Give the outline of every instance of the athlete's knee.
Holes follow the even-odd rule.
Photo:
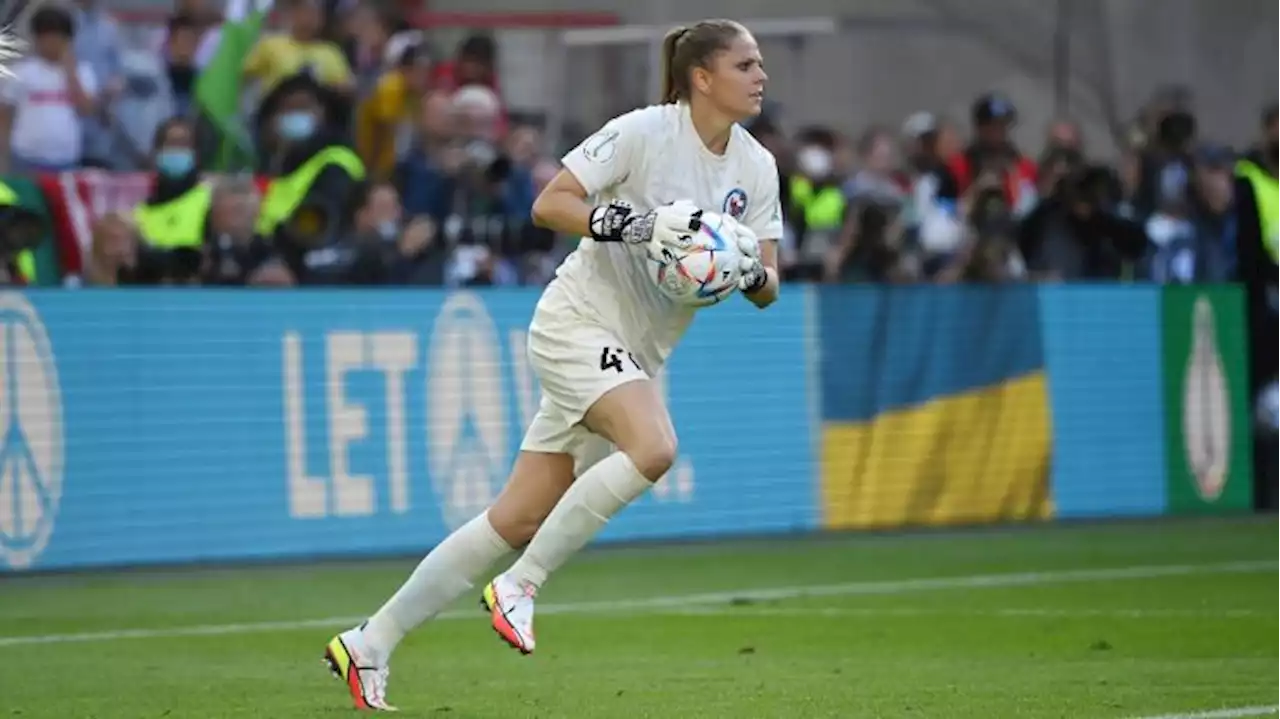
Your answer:
[[[513,548],[521,548],[528,543],[574,480],[573,459],[569,454],[521,451],[516,460],[510,479],[489,510],[489,519],[495,531]]]
[[[656,482],[664,476],[674,463],[678,452],[678,441],[673,431],[656,431],[643,436],[629,446],[623,449],[639,472],[652,482]]]
[[[528,507],[513,506],[499,502],[489,509],[489,520],[495,531],[512,549],[520,549],[529,543],[545,519],[548,513],[532,510]]]

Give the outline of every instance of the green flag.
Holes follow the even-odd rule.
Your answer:
[[[244,87],[243,74],[244,60],[258,40],[265,17],[271,7],[271,0],[228,0],[224,23],[221,28],[218,44],[213,56],[196,81],[195,90],[196,102],[205,116],[218,131],[219,151],[213,170],[228,170],[238,160],[252,156],[252,144],[240,116],[241,101]]]

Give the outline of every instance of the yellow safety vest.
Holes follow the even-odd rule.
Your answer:
[[[19,254],[16,260],[17,270],[22,279],[28,284],[34,281],[36,273],[36,267],[34,255],[30,250],[25,250]],[[16,192],[4,182],[0,182],[0,206],[10,206],[18,204],[19,198]]]
[[[212,190],[203,182],[182,195],[167,202],[156,204],[141,204],[135,208],[134,217],[144,240],[154,248],[165,249],[199,247],[203,244],[205,223],[212,203]]]
[[[255,228],[257,233],[264,236],[272,236],[279,225],[289,220],[308,193],[317,176],[329,165],[338,165],[358,181],[365,178],[365,165],[352,150],[343,146],[332,146],[322,150],[308,160],[291,174],[273,179],[270,183],[262,203],[257,223]]]
[[[1280,181],[1251,161],[1242,159],[1236,166],[1236,175],[1249,181],[1253,188],[1257,206],[1263,243],[1266,250],[1273,262],[1277,262],[1277,244],[1280,231]]]
[[[792,203],[800,208],[804,217],[806,227],[817,230],[833,230],[839,228],[843,223],[846,201],[843,193],[839,187],[829,186],[816,191],[809,180],[796,175],[791,181]]]

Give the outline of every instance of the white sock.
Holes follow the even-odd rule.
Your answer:
[[[653,483],[641,474],[627,455],[619,450],[599,462],[578,478],[554,508],[532,539],[522,555],[506,574],[515,581],[541,587],[549,574],[557,569],[591,540],[613,515],[650,489]]]
[[[363,631],[364,637],[379,660],[385,662],[396,646],[408,632],[440,612],[473,587],[475,582],[486,574],[494,563],[513,550],[493,528],[485,511],[451,534],[424,558],[401,588],[369,619]]]

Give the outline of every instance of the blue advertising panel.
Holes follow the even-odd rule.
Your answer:
[[[1156,515],[1164,513],[1166,464],[1162,391],[1160,287],[1124,285],[1120,286],[1056,286],[1040,288],[1041,323],[1052,413],[1054,448],[1052,486],[1057,516],[1065,518]]]
[[[451,292],[433,290],[107,291],[0,293],[0,431],[0,571],[120,564],[419,551],[484,508],[500,490],[539,398],[537,379],[525,356],[525,330],[539,294],[533,289]],[[765,313],[737,300],[703,311],[662,377],[681,444],[678,463],[654,491],[610,524],[601,539],[618,540],[805,530],[817,527],[815,467],[804,291],[796,291]]]

